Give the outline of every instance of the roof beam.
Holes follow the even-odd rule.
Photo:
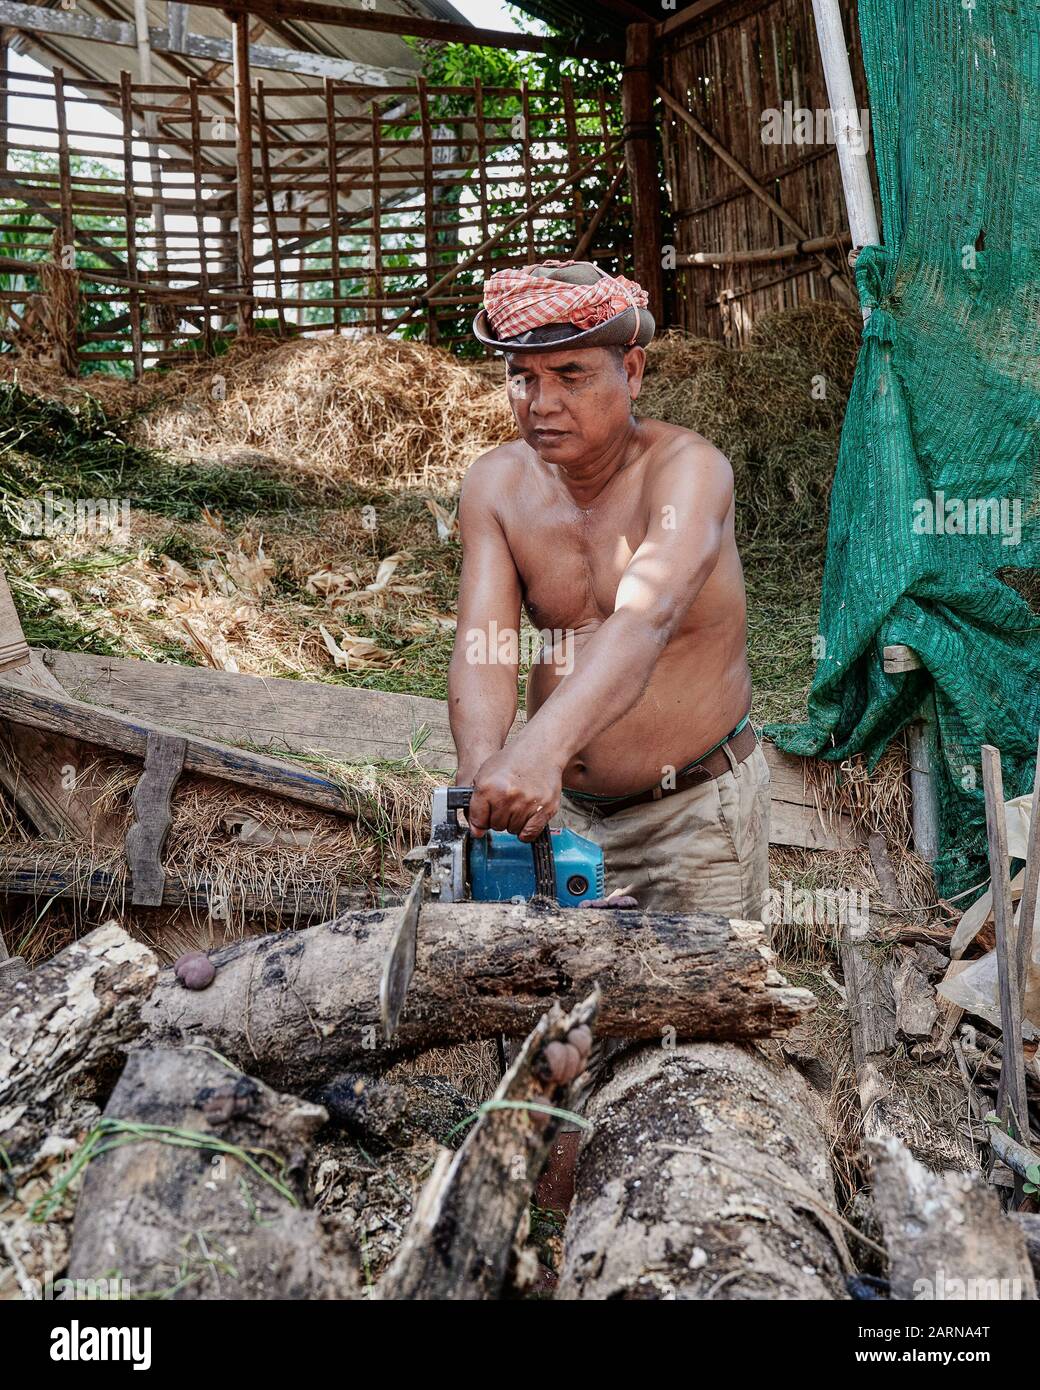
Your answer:
[[[695,2],[656,25],[657,38],[675,35],[706,15],[720,8],[730,0],[695,0]]]
[[[45,33],[127,47],[136,47],[136,29],[132,23],[86,14],[80,11],[56,9],[10,0],[0,0],[0,25],[29,33]],[[413,80],[414,75],[410,70],[379,68],[314,53],[250,44],[250,65],[260,68],[321,77],[329,77],[370,86],[387,86]],[[168,28],[151,27],[149,31],[149,44],[154,53],[172,54],[231,64],[233,56],[231,40],[182,32],[176,27],[172,35]]]
[[[624,49],[621,43],[588,43],[579,39],[535,35],[490,29],[447,21],[401,14],[391,14],[305,0],[192,0],[192,3],[230,13],[244,12],[275,24],[281,21],[295,21],[319,25],[332,25],[355,30],[384,33],[517,51],[560,53],[609,61],[623,61]]]

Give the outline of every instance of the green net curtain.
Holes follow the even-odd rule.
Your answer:
[[[871,765],[934,690],[941,832],[936,874],[940,894],[952,895],[986,878],[984,809],[979,749],[987,741],[1002,751],[1006,797],[1030,789],[1040,717],[1040,619],[1012,584],[1027,594],[1038,557],[1040,457],[1040,2],[1031,0],[860,0],[859,16],[871,109],[871,141],[879,177],[884,245],[864,248],[855,267],[861,303],[870,310],[845,423],[832,495],[820,625],[824,645],[811,690],[807,724],[770,730],[783,749],[836,760],[861,752]],[[914,648],[927,669],[898,675],[884,674],[881,648],[898,642]]]

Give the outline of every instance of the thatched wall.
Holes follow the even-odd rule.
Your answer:
[[[833,143],[764,143],[762,114],[791,104],[793,135],[795,111],[827,108],[827,93],[810,5],[804,0],[740,0],[707,13],[702,20],[662,43],[663,84],[813,237],[848,231],[837,155]],[[672,206],[672,240],[677,252],[752,250],[797,240],[725,164],[677,117],[667,111],[661,113],[664,159]],[[675,323],[695,334],[736,344],[745,341],[754,322],[764,313],[817,299],[835,298],[812,254],[785,261],[676,270]],[[860,106],[867,106],[854,0],[842,0],[843,18]],[[847,270],[846,246],[839,246],[830,257]]]

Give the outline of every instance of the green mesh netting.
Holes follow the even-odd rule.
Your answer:
[[[939,892],[948,896],[986,878],[984,810],[979,749],[987,741],[1002,751],[1006,797],[1030,789],[1040,720],[1040,618],[998,572],[1028,593],[1028,578],[1013,573],[1040,565],[1037,524],[1040,441],[1040,9],[1030,0],[860,0],[859,17],[871,106],[871,139],[879,176],[884,245],[864,248],[855,267],[860,299],[869,310],[833,486],[820,626],[825,645],[810,692],[807,724],[770,730],[783,749],[837,760],[862,752],[872,767],[886,745],[934,689],[940,810]],[[904,643],[920,654],[926,670],[887,676],[882,669],[882,647]]]

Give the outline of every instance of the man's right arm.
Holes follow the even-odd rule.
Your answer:
[[[504,461],[495,452],[477,461],[466,476],[460,497],[459,522],[463,553],[455,645],[448,678],[450,725],[458,756],[457,784],[470,785],[483,761],[502,748],[516,715],[518,702],[518,657],[521,593],[519,576],[493,502]]]

